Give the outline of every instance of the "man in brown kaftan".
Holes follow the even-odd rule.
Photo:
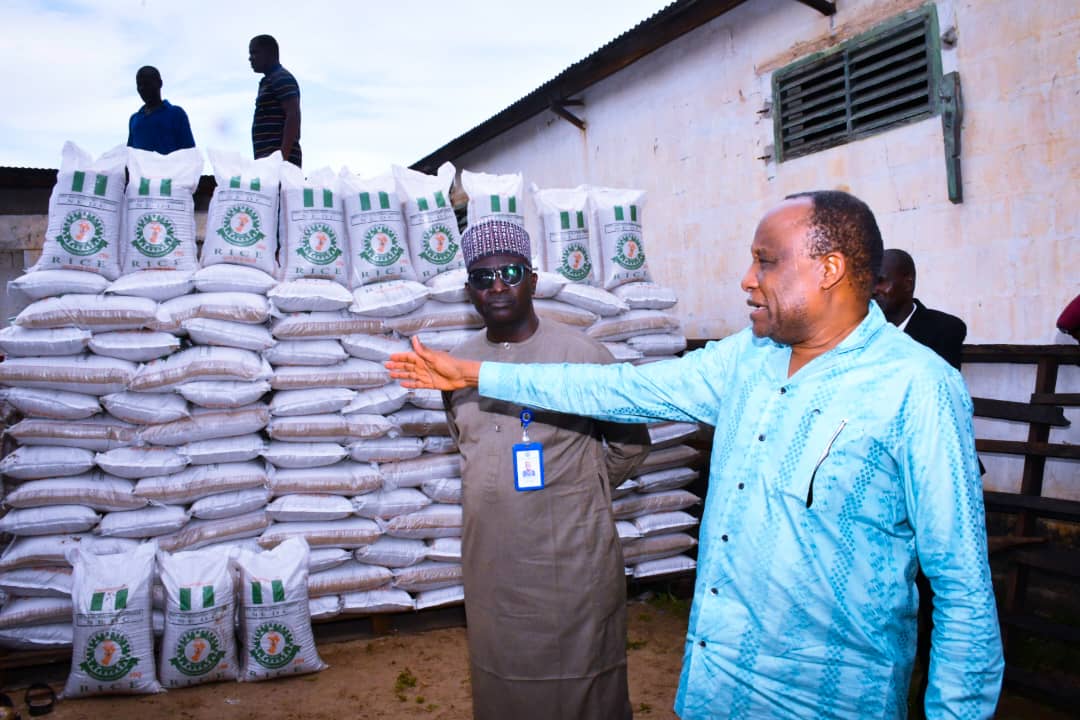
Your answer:
[[[625,580],[622,554],[611,511],[611,487],[623,481],[646,454],[648,438],[643,426],[608,424],[565,414],[537,412],[528,427],[529,440],[543,445],[544,488],[524,491],[516,489],[512,446],[522,442],[522,407],[480,397],[474,388],[445,395],[451,430],[462,455],[464,525],[462,551],[474,711],[476,720],[623,720],[633,717],[627,687]],[[470,299],[486,321],[487,329],[455,350],[460,357],[517,362],[612,362],[610,352],[582,332],[536,317],[531,301],[537,278],[529,265],[529,237],[520,227],[502,221],[471,226],[462,239],[469,276],[467,287]]]

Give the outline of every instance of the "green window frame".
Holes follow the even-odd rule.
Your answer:
[[[774,105],[773,119],[777,163],[840,145],[899,126],[940,114],[941,55],[936,6],[929,4],[891,19],[868,31],[827,50],[799,60],[777,71],[772,78]]]

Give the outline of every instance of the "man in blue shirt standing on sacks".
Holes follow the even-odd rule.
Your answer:
[[[249,42],[249,61],[254,72],[264,74],[259,84],[252,125],[252,137],[254,158],[267,157],[276,150],[280,150],[283,158],[297,166],[302,168],[302,154],[299,141],[301,124],[300,101],[300,91],[295,77],[280,64],[278,42],[271,35],[258,35]]]
[[[163,83],[158,69],[152,66],[144,66],[137,71],[136,78],[137,91],[144,104],[129,120],[129,131],[127,146],[139,149],[168,154],[178,149],[193,148],[195,144],[187,115],[181,107],[173,105],[161,97]]]
[[[988,560],[982,490],[975,453],[971,399],[959,372],[887,321],[871,297],[882,259],[882,239],[871,210],[857,198],[835,190],[791,195],[761,219],[752,242],[750,266],[741,283],[750,308],[748,328],[678,359],[644,365],[540,365],[466,361],[413,344],[415,352],[394,355],[387,366],[405,387],[478,388],[481,396],[623,423],[658,419],[709,423],[715,426],[707,499],[701,526],[696,584],[675,711],[685,720],[802,718],[905,719],[916,640],[916,573],[920,563],[935,593],[929,686],[924,700],[927,718],[992,718],[997,703],[1004,664]]]

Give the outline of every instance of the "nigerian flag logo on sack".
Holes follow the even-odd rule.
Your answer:
[[[175,226],[170,218],[160,213],[151,213],[141,217],[136,224],[133,246],[142,254],[147,257],[158,258],[167,255],[176,249],[180,242],[176,234]]]
[[[139,663],[140,659],[132,655],[132,647],[130,641],[126,635],[116,630],[102,630],[91,635],[88,639],[83,660],[78,666],[91,677],[102,682],[113,682],[125,676]],[[114,590],[93,592],[88,611],[97,613],[104,612],[116,612],[126,609],[128,589],[125,587]]]
[[[558,272],[571,281],[584,281],[592,271],[592,267],[586,247],[580,243],[574,242],[566,245],[563,250]]]
[[[632,233],[628,233],[621,236],[616,243],[616,251],[612,260],[616,263],[628,270],[636,270],[642,267],[645,261],[645,253],[638,235]]]
[[[396,233],[389,227],[385,225],[375,225],[367,231],[362,240],[362,249],[359,254],[362,259],[376,266],[384,267],[396,263],[404,253]]]
[[[106,247],[107,242],[104,236],[104,222],[94,214],[85,210],[77,210],[68,213],[64,219],[60,234],[55,238],[62,248],[73,255],[80,256],[88,256],[99,252]]]
[[[223,218],[221,227],[217,228],[217,234],[230,244],[242,247],[250,246],[264,239],[265,235],[261,230],[261,222],[257,213],[251,208],[245,205],[234,205],[227,210]]]
[[[177,643],[172,656],[169,661],[172,666],[185,675],[195,677],[204,675],[213,670],[224,657],[225,653],[222,649],[217,634],[206,628],[196,628],[181,635]]]
[[[299,645],[295,644],[292,633],[287,626],[281,623],[267,623],[258,627],[253,634],[253,647],[250,653],[253,659],[262,666],[271,669],[278,669],[288,664],[296,655],[300,649]]]
[[[327,223],[315,223],[305,227],[296,253],[305,259],[317,265],[327,265],[335,261],[342,253],[338,243],[336,233]]]
[[[446,225],[436,224],[427,230],[422,237],[420,257],[435,265],[444,265],[452,261],[456,255],[459,247],[457,243],[452,240],[453,233]]]

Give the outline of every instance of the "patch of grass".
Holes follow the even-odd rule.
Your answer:
[[[397,675],[394,687],[395,694],[399,701],[404,702],[407,700],[405,692],[408,689],[415,688],[417,683],[417,679],[407,667]]]
[[[652,706],[647,703],[639,703],[638,707],[635,711],[639,714],[650,714],[652,710]]]
[[[424,704],[425,700],[424,696],[419,696],[419,695],[415,698],[415,702],[418,704]]]
[[[666,612],[681,617],[688,617],[690,609],[691,601],[687,599],[680,598],[669,592],[663,592],[655,595],[648,600],[648,604],[657,610],[662,612]]]

